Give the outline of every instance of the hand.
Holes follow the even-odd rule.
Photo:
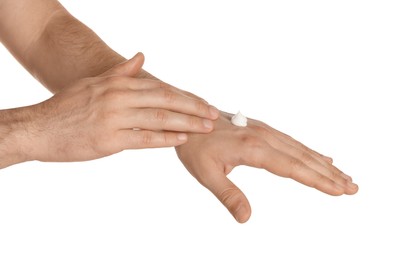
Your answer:
[[[48,100],[36,105],[24,108],[28,123],[24,122],[27,137],[22,146],[26,160],[55,161],[79,161],[95,159],[116,153],[126,149],[176,146],[186,142],[187,138],[186,132],[207,133],[213,130],[213,120],[218,117],[218,111],[204,101],[190,97],[187,93],[157,80],[132,78],[141,70],[144,60],[143,54],[137,54],[133,59],[118,65],[98,77],[82,79],[63,91],[56,94]]]
[[[225,206],[236,219],[240,223],[246,222],[249,218],[251,213],[250,205],[246,197],[239,188],[232,183],[227,176],[235,166],[244,165],[265,169],[279,176],[291,178],[303,184],[331,195],[354,194],[358,191],[358,186],[352,183],[351,178],[332,165],[332,159],[322,155],[310,149],[288,136],[259,121],[248,119],[248,127],[238,127],[231,124],[231,114],[222,113],[216,123],[214,131],[208,134],[190,134],[188,142],[175,148],[180,159],[187,169],[198,181],[212,192]]]

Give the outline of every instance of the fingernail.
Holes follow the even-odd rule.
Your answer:
[[[218,118],[219,114],[219,110],[213,106],[209,106],[209,110],[210,114],[214,120],[215,119]]]
[[[246,206],[242,204],[243,205],[238,206],[238,207],[234,213],[234,216],[237,222],[238,221],[239,223],[243,223],[247,221],[247,210]]]
[[[354,183],[350,182],[349,181],[348,186],[350,189],[357,189],[358,187],[359,186]]]
[[[178,135],[177,133],[177,139],[180,141],[186,141],[188,138],[187,134],[183,133],[179,133]]]
[[[213,127],[213,122],[211,120],[205,119],[204,118],[203,123],[204,127],[208,129],[212,129]]]

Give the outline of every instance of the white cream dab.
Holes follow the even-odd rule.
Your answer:
[[[247,118],[239,111],[238,113],[234,115],[231,119],[232,124],[236,126],[245,127],[247,126]]]

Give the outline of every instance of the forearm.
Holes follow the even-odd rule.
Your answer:
[[[78,79],[94,76],[102,73],[116,64],[122,62],[126,59],[114,51],[101,40],[93,31],[69,14],[66,10],[62,8],[55,13],[47,24],[37,41],[32,44],[27,52],[26,66],[31,73],[44,85],[53,92],[58,92]]]
[[[25,152],[26,148],[22,145],[27,142],[27,124],[29,116],[28,110],[25,108],[18,108],[16,109],[0,110],[0,169],[4,168],[8,166],[28,160],[28,157]]]
[[[57,0],[38,0],[34,1],[26,0],[0,0],[0,40],[30,73],[52,92],[58,92],[78,79],[99,75],[113,66],[127,60],[113,50],[90,29],[71,15]],[[136,77],[153,78],[150,74],[142,70]],[[19,30],[14,30],[17,23]]]

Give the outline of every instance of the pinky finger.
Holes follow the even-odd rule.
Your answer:
[[[185,133],[170,132],[164,131],[160,132],[145,130],[129,130],[120,130],[118,138],[119,143],[122,150],[131,149],[157,148],[166,147],[172,147],[180,145],[186,142],[188,138],[187,134]]]

